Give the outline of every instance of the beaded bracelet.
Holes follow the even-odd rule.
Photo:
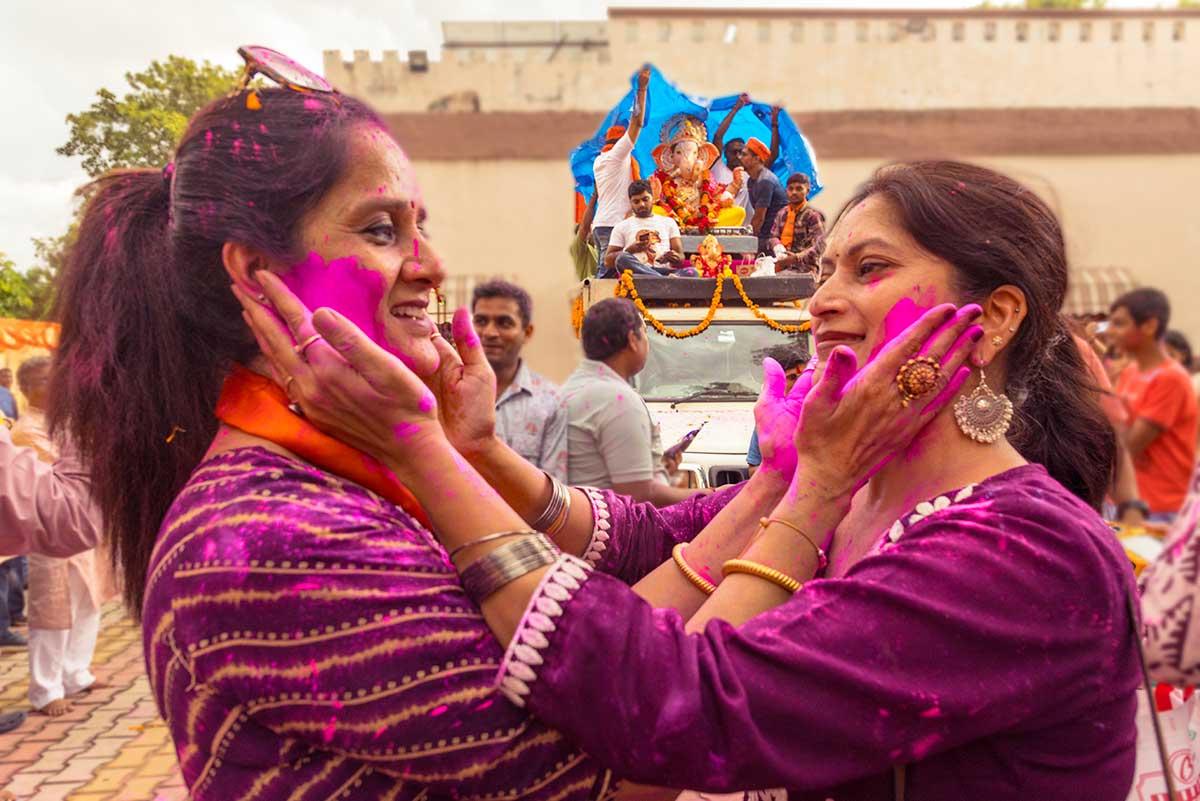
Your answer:
[[[733,573],[740,573],[754,576],[768,581],[793,594],[803,586],[800,581],[776,569],[749,560],[739,559],[735,559],[725,562],[722,568],[723,577]]]
[[[684,555],[685,543],[679,543],[672,549],[672,558],[681,572],[689,582],[707,595],[715,593],[716,586],[687,564]]]

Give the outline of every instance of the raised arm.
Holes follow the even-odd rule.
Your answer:
[[[639,135],[644,125],[646,108],[646,96],[650,75],[650,69],[648,65],[639,72],[637,80],[637,92],[635,102],[630,117],[630,122],[628,128],[628,134],[632,143],[636,144]]]
[[[713,137],[713,143],[723,155],[724,143],[724,138],[737,113],[751,101],[747,94],[743,93],[738,96],[734,105],[718,127]]]
[[[765,165],[767,169],[773,169],[774,165],[778,158],[780,150],[779,123],[779,116],[781,112],[781,107],[777,106],[773,106],[771,112],[771,135],[769,157]]]

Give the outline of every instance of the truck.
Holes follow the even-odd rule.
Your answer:
[[[808,314],[804,305],[815,289],[812,275],[786,274],[756,277],[727,276],[720,280],[721,295],[708,325],[697,334],[681,337],[661,333],[652,321],[678,333],[701,325],[710,311],[719,279],[629,276],[624,279],[585,279],[570,293],[577,328],[589,304],[616,295],[628,295],[631,283],[647,321],[650,350],[646,366],[634,379],[633,385],[646,402],[660,429],[663,448],[668,448],[694,429],[702,428],[683,456],[680,468],[686,475],[688,487],[717,487],[740,481],[748,477],[747,451],[754,428],[753,408],[761,388],[763,353],[779,344],[796,343],[812,353]],[[802,329],[783,331],[767,322],[764,317],[782,327]]]

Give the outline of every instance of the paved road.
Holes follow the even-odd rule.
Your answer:
[[[12,792],[19,801],[180,801],[187,797],[168,732],[157,713],[144,670],[140,629],[131,622],[116,603],[106,606],[92,672],[108,686],[78,698],[74,711],[56,719],[31,714],[20,728],[0,736],[0,788]],[[0,710],[29,709],[27,651],[5,649],[0,655]]]

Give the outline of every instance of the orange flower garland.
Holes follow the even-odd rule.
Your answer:
[[[582,293],[572,301],[571,315],[572,327],[578,340],[581,336],[581,331],[583,319],[585,315],[584,303]]]
[[[732,276],[733,283],[744,303],[756,317],[772,328],[783,333],[796,333],[806,331],[811,328],[811,320],[802,322],[795,325],[783,324],[771,319],[763,312],[759,306],[748,297],[742,285],[741,278],[735,272]]]
[[[725,279],[731,279],[747,308],[759,319],[772,328],[783,333],[795,333],[807,331],[811,328],[811,321],[805,321],[795,325],[783,324],[769,318],[754,301],[748,297],[738,275],[729,268],[724,268],[716,277],[716,285],[706,314],[698,324],[688,329],[671,329],[655,317],[638,295],[631,270],[624,272],[619,276],[614,292],[615,297],[629,297],[649,324],[663,336],[680,339],[698,335],[708,328],[715,317],[716,310],[722,306],[723,287]],[[580,335],[584,311],[584,302],[581,295],[572,301],[572,322],[577,339]]]
[[[700,334],[710,326],[716,311],[720,307],[724,279],[729,275],[728,271],[717,276],[715,289],[707,312],[701,322],[689,329],[679,330],[667,327],[652,314],[638,295],[634,283],[631,271],[625,271],[620,276],[615,294],[619,297],[629,297],[649,324],[661,334],[668,337],[682,339]]]
[[[661,182],[662,192],[659,202],[670,214],[682,228],[696,228],[704,232],[716,224],[720,208],[712,199],[725,191],[725,187],[712,181],[707,170],[704,175],[698,209],[693,215],[686,204],[679,200],[677,193],[677,185],[675,179],[663,170],[657,170],[655,176]]]

